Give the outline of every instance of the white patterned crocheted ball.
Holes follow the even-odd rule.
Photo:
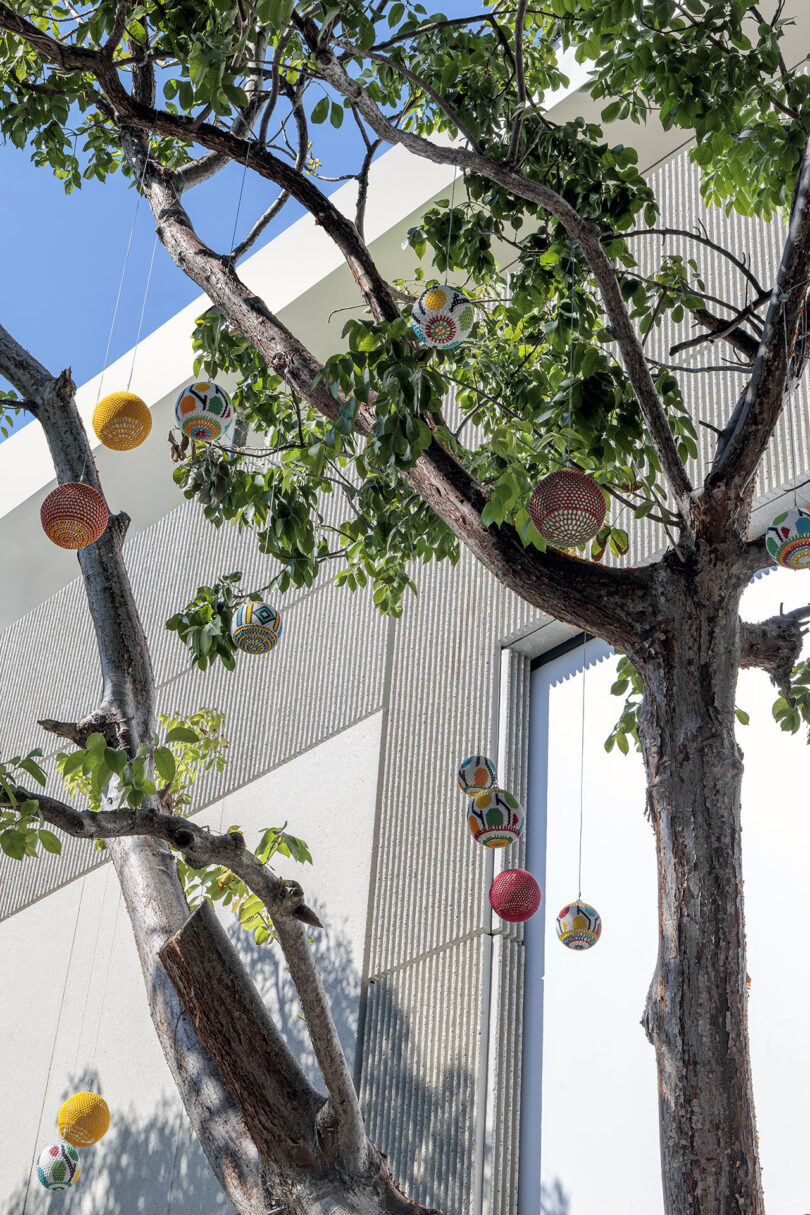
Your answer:
[[[780,513],[772,521],[766,533],[766,547],[769,554],[779,564],[790,569],[804,569],[810,567],[810,513],[800,508],[794,508]]]
[[[519,801],[506,789],[490,788],[477,793],[470,801],[468,812],[468,824],[476,841],[492,848],[506,847],[519,838],[524,827],[524,813]]]
[[[475,319],[473,304],[464,293],[445,284],[427,289],[419,298],[412,310],[412,325],[417,337],[428,345],[438,349],[451,349],[460,345],[467,337],[472,329]]]
[[[79,1154],[73,1145],[64,1142],[50,1145],[43,1150],[39,1157],[36,1168],[38,1180],[46,1189],[54,1191],[63,1191],[72,1187],[78,1179],[81,1171]]]
[[[574,950],[588,950],[599,941],[602,929],[601,918],[595,908],[579,900],[563,908],[558,915],[556,925],[558,938],[568,948]]]
[[[463,793],[471,796],[480,791],[495,787],[497,783],[496,765],[489,758],[483,755],[473,755],[466,758],[461,764],[458,771],[458,784]]]
[[[224,436],[234,420],[235,415],[233,407],[227,392],[220,386],[211,382],[197,381],[184,386],[176,400],[175,413],[177,422],[183,433],[196,440],[207,441],[216,440]]]

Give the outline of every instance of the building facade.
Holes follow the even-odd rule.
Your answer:
[[[259,584],[266,564],[249,535],[210,527],[173,484],[165,438],[175,394],[190,373],[190,328],[205,304],[199,300],[141,344],[133,389],[155,406],[152,437],[137,453],[96,452],[110,506],[134,517],[124,551],[153,657],[160,713],[188,713],[209,704],[225,711],[230,760],[223,774],[208,774],[194,790],[198,818],[217,827],[238,824],[254,843],[263,827],[284,825],[311,845],[313,869],[279,865],[300,880],[326,925],[315,947],[360,1090],[370,1133],[408,1194],[451,1215],[606,1215],[661,1211],[656,1155],[654,1060],[637,1023],[655,952],[654,854],[638,761],[599,766],[605,716],[615,711],[605,687],[611,659],[595,648],[584,654],[570,630],[517,600],[465,552],[457,566],[431,564],[414,571],[419,593],[397,622],[378,615],[368,594],[321,584],[285,595],[283,640],[269,657],[242,656],[235,670],[190,671],[186,651],[162,625],[202,582],[240,568],[246,585]],[[21,863],[0,857],[0,1041],[15,1112],[0,1140],[0,1206],[11,1215],[35,1215],[54,1201],[30,1179],[33,1157],[56,1136],[56,1111],[70,1090],[98,1086],[114,1113],[111,1132],[86,1158],[83,1183],[61,1199],[73,1212],[164,1215],[229,1209],[188,1129],[149,1021],[137,959],[111,865],[85,841],[66,840],[62,856]],[[42,439],[33,424],[0,447],[0,531],[6,556],[0,640],[0,755],[43,744],[51,773],[57,746],[35,726],[41,716],[72,720],[94,707],[99,681],[92,629],[72,556],[55,551],[39,532],[37,511],[53,481]],[[320,355],[337,340],[326,318],[353,296],[347,275],[324,236],[303,219],[245,263],[244,276]],[[663,225],[688,229],[700,221],[722,242],[746,253],[762,281],[772,282],[782,240],[780,228],[704,212],[694,170],[672,134],[646,132],[640,153],[663,208]],[[387,274],[404,272],[402,239],[432,198],[446,196],[449,174],[394,150],[378,161],[367,223],[373,250]],[[586,869],[607,927],[598,952],[562,956],[553,931],[556,908],[575,893],[570,834],[578,797],[579,705],[584,658],[589,660]],[[528,805],[526,838],[504,860],[473,842],[454,777],[460,758],[479,750],[497,759],[500,780]],[[804,386],[783,419],[760,475],[753,531],[761,532],[795,482],[806,506],[809,459]],[[789,1146],[810,1061],[796,1024],[784,1028],[789,1067],[761,1064],[766,1106],[785,1115],[768,1114],[768,1132]],[[226,919],[281,1029],[318,1082],[293,994],[271,946],[259,949]],[[528,863],[542,884],[544,905],[527,932],[493,918],[486,895],[496,867]],[[798,757],[788,761],[780,835],[793,864],[808,853],[794,793],[808,774],[801,740],[784,738]],[[734,400],[735,374],[686,377],[696,418],[722,426]],[[626,525],[634,564],[654,557],[663,540],[645,521]],[[810,989],[808,968],[796,961],[778,1007],[796,1009]],[[777,1198],[775,1215],[801,1215],[810,1205],[810,1187],[796,1179],[795,1194]],[[725,262],[701,257],[708,278],[736,292]],[[563,117],[585,104],[574,87],[554,102]],[[95,380],[79,394],[86,420],[100,391]],[[780,877],[783,855],[774,847],[763,890]],[[712,431],[702,427],[698,474],[711,454]],[[805,573],[778,594],[810,597]],[[664,359],[669,335],[664,329],[651,339]],[[606,794],[620,790],[628,824]],[[768,914],[758,894],[748,920]],[[104,376],[115,387],[117,364]]]

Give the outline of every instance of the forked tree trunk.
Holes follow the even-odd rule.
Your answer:
[[[656,835],[659,896],[659,955],[643,1021],[657,1054],[664,1205],[667,1215],[763,1215],[763,1207],[749,1054],[740,823],[742,760],[735,738],[734,711],[740,649],[738,609],[743,583],[709,561],[702,570],[673,561],[659,580],[663,625],[657,632],[642,668],[646,689],[639,732],[648,774],[648,807]]]

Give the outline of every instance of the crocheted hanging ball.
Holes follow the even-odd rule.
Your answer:
[[[580,900],[565,907],[559,912],[556,923],[557,934],[560,941],[568,948],[574,950],[588,950],[599,941],[602,929],[602,919],[594,908]]]
[[[602,491],[593,478],[578,470],[565,469],[549,474],[537,485],[530,499],[529,512],[532,522],[540,535],[555,547],[567,549],[580,545],[596,536],[605,519],[606,505]]]
[[[249,601],[239,605],[232,618],[231,635],[234,642],[239,649],[252,654],[265,653],[273,649],[281,636],[282,624],[279,613],[267,604]]]
[[[61,1143],[47,1146],[39,1156],[36,1169],[38,1179],[45,1188],[52,1191],[64,1191],[76,1184],[81,1172],[79,1154],[71,1144]]]
[[[508,791],[498,788],[491,788],[479,792],[471,799],[468,812],[468,824],[476,841],[488,847],[495,848],[507,846],[520,837],[524,824],[524,812],[517,798]]]
[[[500,918],[508,922],[523,922],[531,918],[539,909],[542,897],[540,888],[534,877],[524,869],[508,869],[498,874],[492,884],[489,894],[490,905]]]
[[[460,345],[467,337],[472,329],[475,319],[473,304],[464,293],[445,284],[427,289],[419,298],[412,310],[412,326],[418,338],[427,345],[439,349],[451,349]]]
[[[43,501],[40,512],[42,527],[52,542],[65,549],[79,550],[97,542],[106,529],[108,518],[108,511],[103,496],[93,487],[85,483],[67,482],[58,486]]]
[[[177,399],[175,413],[178,424],[183,433],[196,440],[209,441],[218,439],[224,435],[234,419],[234,410],[227,392],[219,385],[207,382],[192,382],[182,389]]]
[[[791,569],[802,569],[810,567],[810,513],[800,508],[794,508],[781,513],[773,519],[766,533],[766,548],[773,559],[779,564]]]
[[[151,431],[152,419],[147,405],[140,397],[129,392],[115,392],[104,397],[97,405],[94,411],[92,420],[95,433],[104,446],[115,450],[124,451],[134,449],[143,443]]]
[[[473,755],[468,757],[463,761],[458,770],[458,784],[463,793],[471,795],[483,790],[493,788],[497,785],[496,766],[488,757],[481,755]]]
[[[110,1124],[110,1112],[106,1101],[99,1095],[89,1091],[74,1093],[64,1102],[59,1111],[57,1121],[61,1136],[70,1143],[77,1146],[88,1146],[96,1143],[106,1134]]]

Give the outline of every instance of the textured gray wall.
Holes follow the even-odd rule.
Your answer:
[[[402,621],[388,622],[375,613],[369,594],[352,595],[327,585],[285,598],[285,638],[270,660],[241,660],[236,672],[190,673],[184,650],[161,624],[200,582],[237,567],[255,585],[265,564],[248,538],[230,529],[210,530],[193,504],[185,504],[127,543],[126,554],[153,651],[161,711],[190,711],[208,703],[226,710],[232,758],[224,775],[208,777],[197,798],[205,805],[378,709],[384,710],[383,754],[364,979],[367,995],[363,1029],[361,1090],[372,1137],[390,1157],[393,1172],[416,1198],[454,1213],[516,1211],[523,944],[519,930],[493,932],[487,894],[494,858],[476,845],[464,827],[464,803],[454,781],[459,758],[477,749],[500,755],[501,779],[521,796],[525,793],[528,662],[517,653],[503,658],[502,641],[532,633],[545,619],[507,592],[465,553],[457,567],[429,566],[418,569],[419,601],[408,603]],[[91,631],[80,585],[74,583],[0,635],[1,754],[42,741],[34,723],[39,716],[73,718],[93,708],[98,683]],[[777,229],[702,210],[695,175],[683,154],[654,174],[667,225],[690,228],[699,218],[713,235],[747,254],[763,281],[771,281],[780,243]],[[101,861],[82,844],[68,843],[62,858],[20,865],[0,857],[0,915],[6,916]],[[808,466],[806,434],[797,430],[805,390],[796,396],[762,469],[759,494],[772,495],[789,479],[791,428],[801,470]],[[695,416],[721,426],[734,404],[739,375],[685,376]],[[738,300],[736,273],[725,261],[695,247],[712,292]],[[634,563],[648,559],[662,543],[657,529],[625,520]],[[671,337],[666,328],[649,341],[656,356],[666,360]],[[695,366],[726,359],[725,351],[706,346],[691,361]],[[712,433],[701,427],[701,467],[713,443]]]

